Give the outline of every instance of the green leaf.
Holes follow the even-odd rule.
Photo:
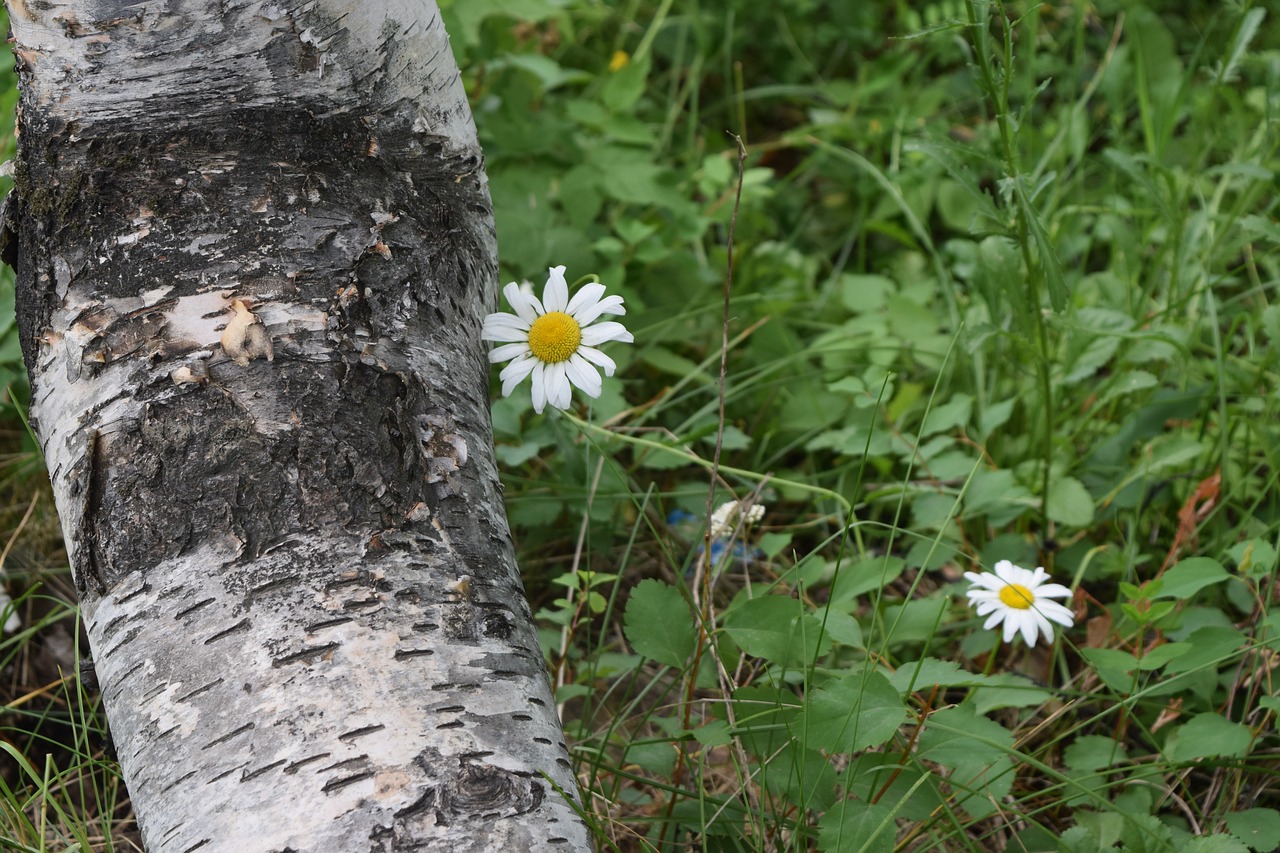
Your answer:
[[[1280,848],[1280,811],[1267,808],[1253,808],[1237,812],[1228,813],[1225,817],[1227,827],[1231,834],[1242,841],[1257,853],[1265,853]]]
[[[1111,738],[1101,735],[1084,735],[1077,738],[1064,752],[1064,762],[1068,768],[1078,771],[1094,771],[1107,769],[1125,760],[1127,753],[1124,746]]]
[[[1249,847],[1244,843],[1231,835],[1219,833],[1205,836],[1201,836],[1193,838],[1181,847],[1181,853],[1249,853]]]
[[[819,822],[818,849],[824,853],[892,853],[896,834],[895,811],[886,802],[872,803],[847,798],[831,808]]]
[[[887,742],[906,719],[907,713],[898,690],[881,674],[855,672],[826,684],[808,696],[802,711],[793,725],[793,734],[806,748],[834,754],[848,754]]]
[[[978,715],[972,704],[966,703],[937,712],[930,717],[919,741],[918,756],[953,769],[948,782],[956,791],[956,802],[977,818],[993,813],[996,804],[1010,793],[1014,779],[1014,766],[1009,754],[1013,748],[1013,736],[1007,729],[986,717]]]
[[[841,566],[832,586],[831,597],[833,601],[845,601],[885,586],[898,578],[905,569],[905,561],[899,557],[888,555]]]
[[[1160,591],[1154,598],[1170,598],[1187,599],[1203,588],[1228,580],[1230,575],[1217,560],[1205,557],[1191,557],[1177,563],[1162,576],[1163,585]]]
[[[1086,526],[1092,522],[1094,514],[1094,500],[1085,487],[1079,480],[1072,477],[1061,477],[1051,481],[1046,502],[1046,514],[1053,521],[1070,526],[1079,527]]]
[[[999,708],[1036,706],[1053,699],[1055,694],[1037,685],[1028,678],[1009,673],[1002,673],[985,677],[985,685],[973,690],[970,700],[980,715]]]
[[[1138,666],[1138,661],[1132,654],[1118,649],[1090,648],[1082,648],[1080,653],[1093,667],[1105,684],[1113,690],[1122,693],[1127,693],[1135,688],[1135,683],[1131,674]]]
[[[713,720],[698,728],[691,731],[691,735],[704,747],[724,746],[732,743],[733,737],[728,722],[721,720]]]
[[[1234,723],[1215,713],[1207,712],[1196,716],[1173,732],[1165,746],[1165,752],[1170,761],[1183,762],[1212,757],[1245,757],[1253,738],[1251,729],[1245,725]]]
[[[852,648],[863,648],[863,636],[860,624],[853,616],[840,611],[828,608],[824,615],[818,617],[820,621],[825,618],[824,628],[827,634],[836,642]]]
[[[632,591],[625,613],[624,632],[636,652],[663,664],[678,668],[683,666],[694,650],[696,642],[696,626],[688,603],[677,589],[657,579],[647,579],[639,583]]]
[[[613,113],[624,113],[631,109],[644,92],[647,76],[650,69],[650,58],[646,56],[637,61],[632,61],[620,69],[609,73],[600,93],[601,100]]]
[[[986,676],[965,671],[956,662],[939,660],[932,658],[925,658],[920,661],[901,664],[889,678],[891,684],[901,693],[928,689],[934,686],[944,687],[955,686],[972,686],[984,684],[989,680]]]
[[[1067,288],[1064,276],[1052,241],[1040,218],[1039,214],[1025,191],[1020,179],[1015,185],[1016,200],[1022,216],[1030,229],[1036,246],[1049,294],[1051,305],[1054,311],[1062,311],[1066,305]]]
[[[1192,650],[1192,644],[1185,642],[1167,643],[1157,647],[1141,657],[1138,664],[1141,670],[1154,670],[1164,666],[1176,658],[1187,653]]]
[[[782,595],[765,595],[761,597],[740,602],[729,609],[725,617],[725,631],[744,652],[776,664],[790,667],[807,665],[831,647],[831,637],[823,632],[817,618],[806,612],[803,604],[798,600]]]
[[[1059,840],[1058,853],[1102,853],[1102,847],[1096,837],[1083,826],[1075,826],[1063,833]]]

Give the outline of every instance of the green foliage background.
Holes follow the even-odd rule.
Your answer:
[[[1265,851],[1279,849],[1277,634],[1279,253],[1280,33],[1274,9],[1256,2],[824,2],[820,0],[447,0],[441,4],[486,154],[505,280],[543,282],[548,265],[567,264],[569,281],[591,272],[626,300],[635,346],[610,346],[620,374],[570,416],[532,413],[527,384],[492,409],[508,506],[592,823],[604,850],[792,850]],[[77,806],[54,782],[89,776],[109,803],[114,771],[93,735],[92,700],[72,691],[61,707],[0,717],[33,769],[1,790],[0,833],[34,849],[109,848],[127,838],[126,809]],[[963,575],[1004,560],[1046,568],[1075,591],[1076,624],[1052,643],[1002,645],[965,604]],[[764,521],[704,548],[711,457],[723,447],[713,504],[735,498],[767,504]],[[17,573],[24,613],[58,623],[56,571]],[[33,734],[56,721],[79,734],[41,771]],[[0,375],[22,395],[13,324],[1,303]],[[722,419],[720,369],[730,220],[737,211]],[[12,670],[40,632],[35,628],[0,645]],[[55,827],[20,817],[53,800]],[[734,133],[749,153],[739,176]]]

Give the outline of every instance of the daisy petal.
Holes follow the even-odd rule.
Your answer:
[[[571,403],[571,388],[566,375],[566,361],[547,365],[546,371],[547,397],[552,406],[561,409],[567,409]]]
[[[634,338],[619,322],[603,322],[582,329],[582,344],[588,346],[595,346],[608,341],[633,342]]]
[[[565,312],[572,316],[583,325],[591,320],[583,320],[579,313],[580,311],[593,309],[600,300],[606,289],[603,284],[595,283],[588,283],[577,292],[568,303]]]
[[[508,397],[517,385],[530,375],[535,366],[539,363],[537,359],[530,356],[523,358],[518,358],[506,366],[500,373],[500,379],[502,383],[502,393],[504,397]]]
[[[602,381],[598,372],[579,354],[575,354],[565,363],[568,380],[593,398],[598,398],[602,391]]]
[[[616,369],[616,364],[612,359],[599,350],[588,346],[580,346],[577,354],[581,356],[588,361],[604,369],[605,375],[612,377]]]
[[[529,325],[519,318],[515,316],[503,313],[494,313],[487,316],[482,324],[481,339],[486,341],[501,342],[527,341]]]
[[[544,362],[535,359],[535,363],[532,373],[532,400],[535,412],[541,414],[547,402],[547,386],[545,380],[545,375],[547,371],[547,366]]]
[[[1071,597],[1073,593],[1070,589],[1059,584],[1046,584],[1034,588],[1034,592],[1037,598],[1043,597],[1048,598],[1067,597]]]
[[[501,345],[490,351],[488,358],[491,363],[496,363],[510,360],[530,353],[527,343],[521,342],[515,342]]]
[[[542,306],[535,296],[523,293],[516,282],[512,282],[506,285],[503,292],[508,302],[518,315],[526,324],[531,325],[543,311]]]
[[[560,266],[549,268],[549,275],[543,293],[543,306],[547,312],[564,312],[568,305],[568,292],[564,274],[565,266]]]
[[[592,305],[582,307],[578,314],[573,315],[584,326],[591,323],[603,314],[622,315],[626,313],[625,309],[622,305],[622,297],[614,295],[600,300]]]

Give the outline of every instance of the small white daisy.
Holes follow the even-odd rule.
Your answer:
[[[616,368],[615,362],[595,347],[609,341],[633,342],[633,336],[619,323],[610,321],[592,324],[603,314],[625,315],[622,296],[604,296],[605,286],[598,283],[587,283],[569,300],[563,265],[551,268],[541,300],[514,282],[507,284],[503,292],[515,313],[490,313],[483,322],[481,336],[483,340],[502,343],[488,354],[490,362],[511,361],[500,373],[503,397],[508,396],[525,377],[532,375],[532,400],[535,411],[541,413],[547,403],[559,409],[566,409],[571,403],[571,383],[593,398],[601,394],[602,380],[594,365],[604,369],[606,376],[612,376]]]
[[[758,523],[764,517],[765,507],[756,503],[744,509],[738,501],[730,501],[719,506],[712,514],[710,525],[710,534],[712,539],[717,539],[729,536],[733,532],[736,522],[735,515],[741,514],[743,525],[748,527]]]
[[[1051,643],[1054,635],[1051,622],[1070,628],[1074,623],[1072,612],[1065,605],[1049,600],[1055,598],[1070,598],[1072,591],[1061,584],[1045,583],[1050,575],[1040,566],[1034,572],[1020,567],[1007,560],[996,563],[994,573],[965,572],[965,577],[975,585],[965,593],[980,616],[989,616],[983,627],[990,630],[1003,621],[1003,642],[1010,642],[1019,631],[1027,645],[1033,647],[1040,633]]]

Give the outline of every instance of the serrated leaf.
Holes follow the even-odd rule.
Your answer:
[[[655,578],[639,582],[631,593],[624,618],[624,633],[636,652],[668,666],[682,667],[694,650],[696,642],[696,626],[688,603],[677,589]]]
[[[793,735],[808,749],[837,754],[848,754],[888,741],[906,718],[906,709],[899,693],[884,676],[876,672],[866,673],[856,672],[826,684],[807,697],[803,709],[793,725]]]
[[[1196,716],[1176,730],[1165,745],[1165,753],[1171,761],[1183,762],[1212,757],[1242,757],[1246,755],[1253,738],[1251,729],[1247,726],[1229,721],[1219,714],[1207,712]]]
[[[995,807],[1011,791],[1015,775],[1013,763],[1009,755],[1013,748],[1013,735],[1001,725],[977,713],[971,704],[966,703],[937,712],[930,717],[919,740],[918,756],[953,769],[948,781],[957,791],[956,802],[976,818],[991,814]]]
[[[1082,735],[1064,750],[1064,762],[1068,768],[1078,771],[1095,771],[1109,768],[1126,759],[1127,753],[1124,746],[1111,738],[1101,735]]]
[[[1244,843],[1231,835],[1220,833],[1192,838],[1181,849],[1182,853],[1249,853],[1249,847]]]

